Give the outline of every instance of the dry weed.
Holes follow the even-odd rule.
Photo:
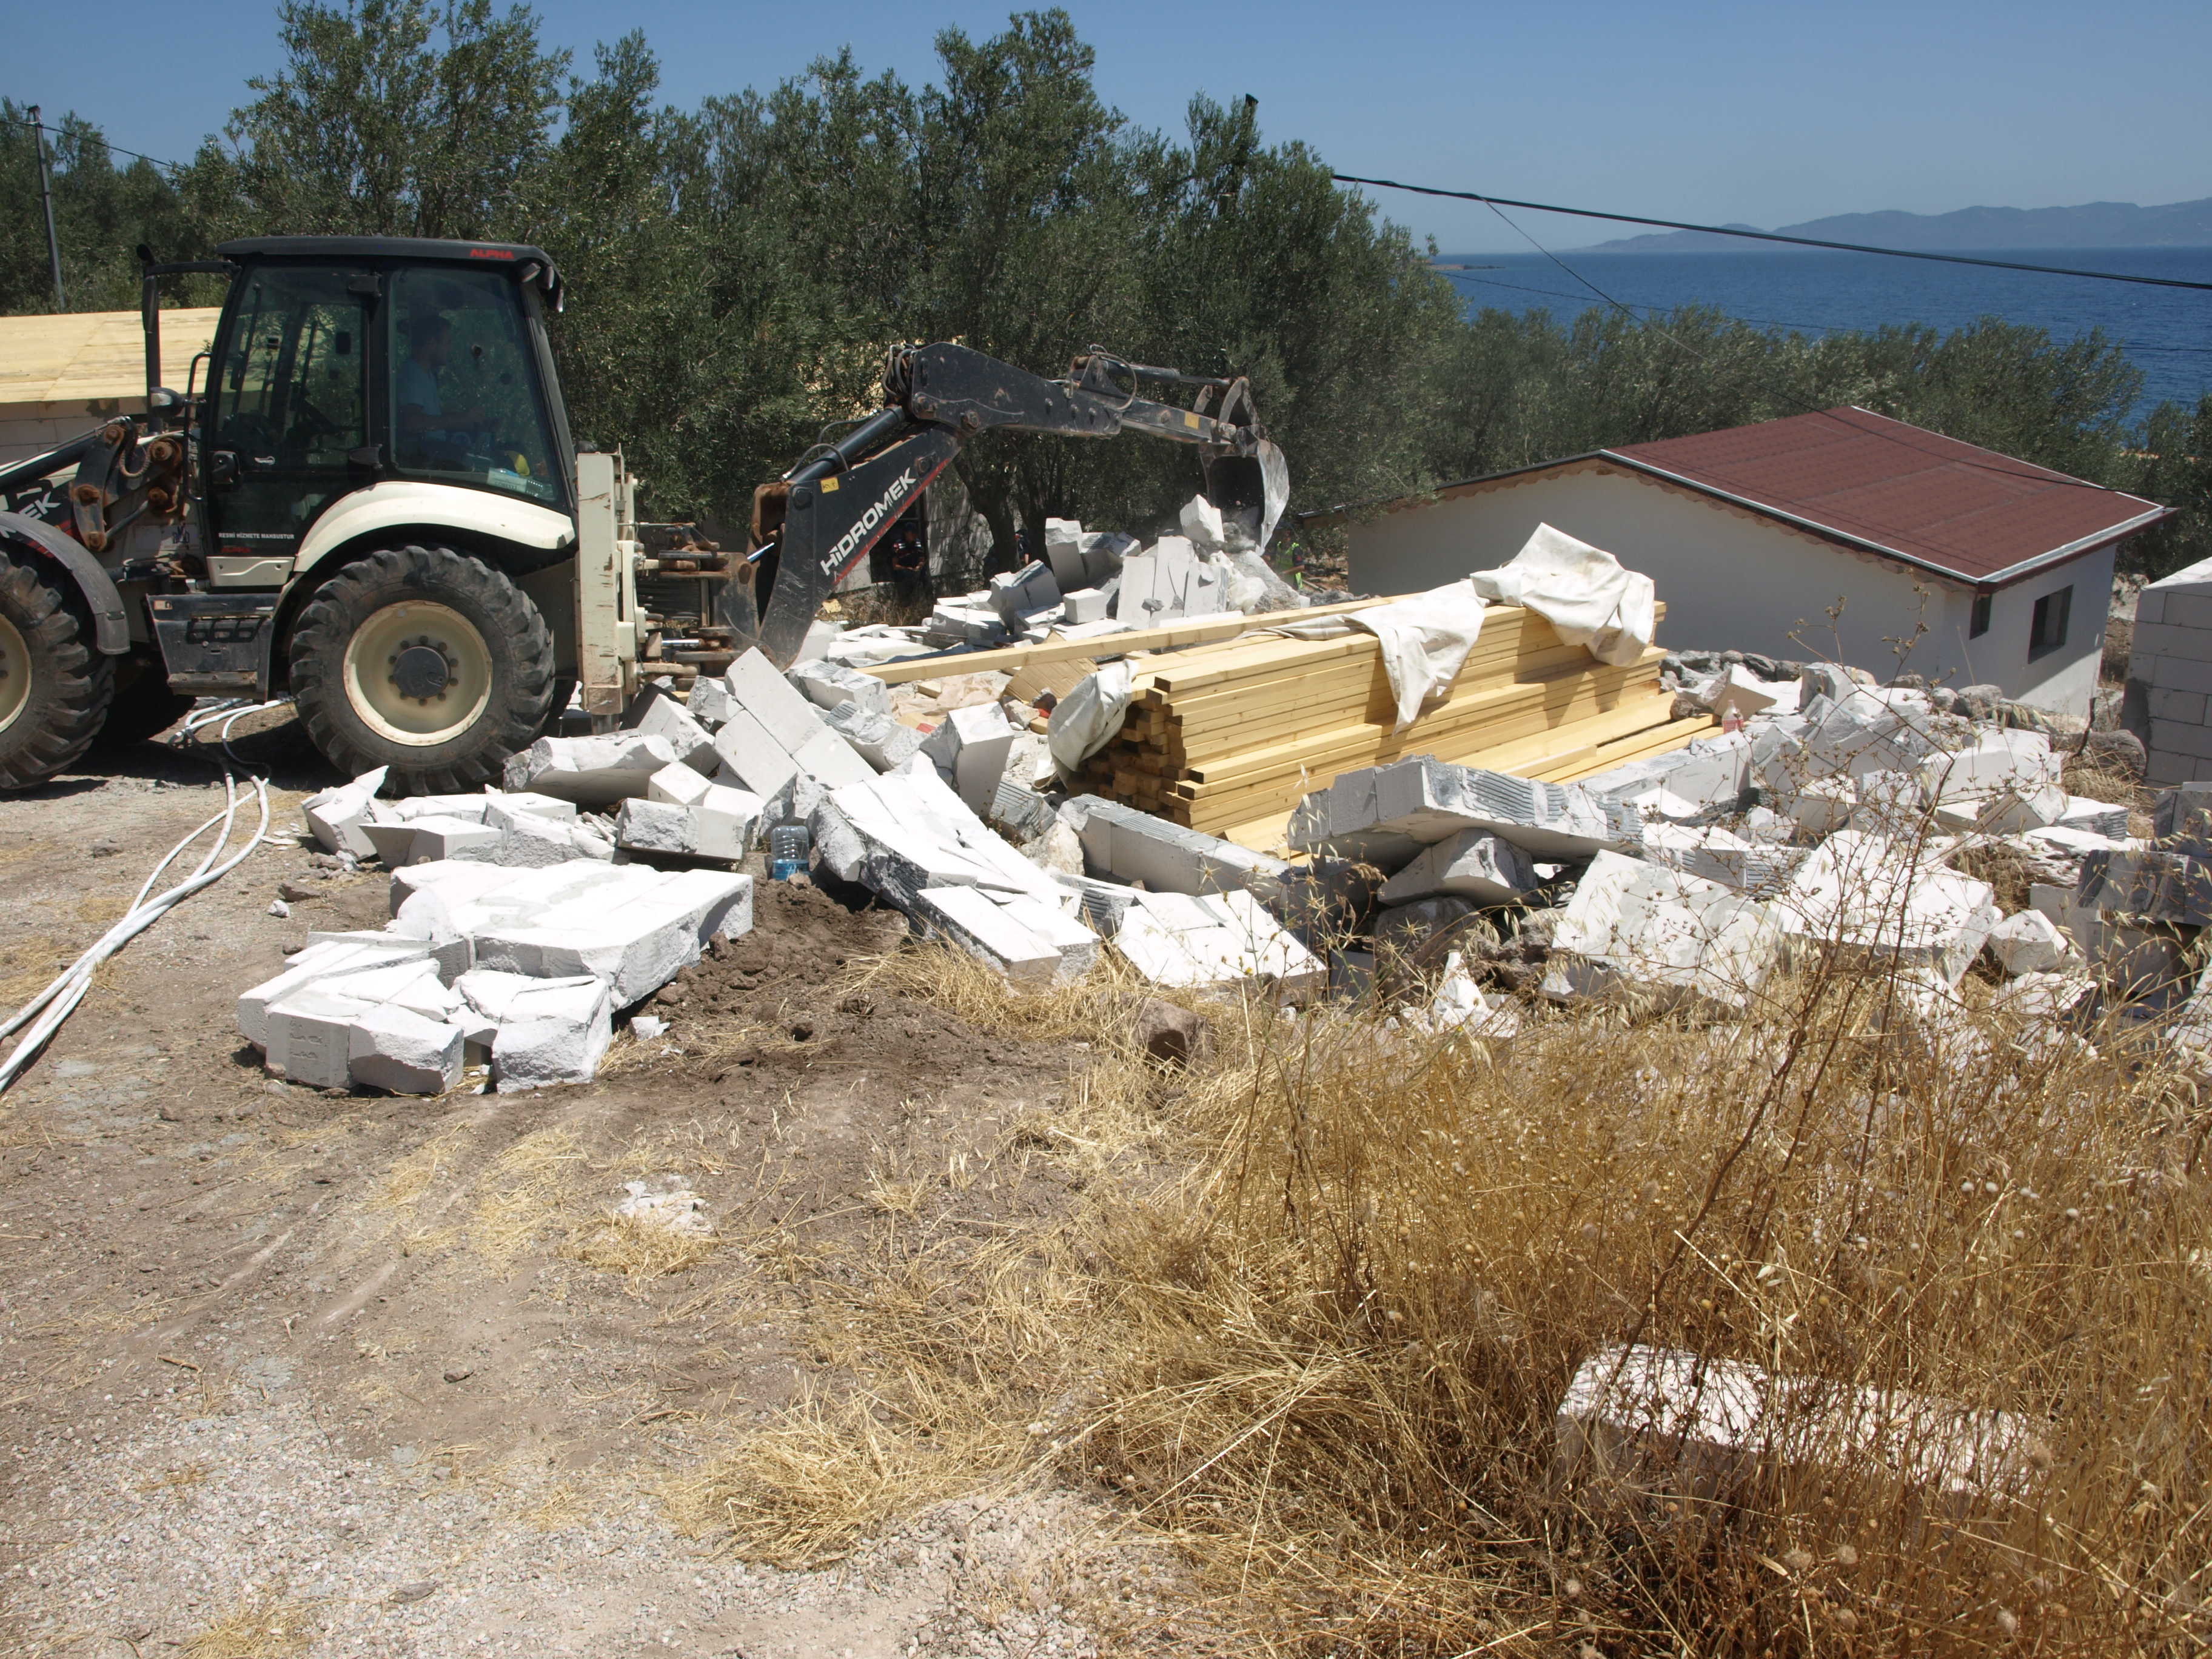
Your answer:
[[[182,1650],[185,1659],[286,1659],[306,1651],[316,1634],[314,1610],[310,1604],[288,1596],[280,1588],[249,1594],[232,1610],[186,1643]]]
[[[1172,1200],[1125,1206],[1107,1227],[1104,1401],[1081,1460],[1188,1546],[1211,1589],[1243,1608],[1252,1640],[1335,1653],[1600,1650],[1760,1653],[2197,1650],[2212,1632],[2210,1383],[2193,1356],[2212,1346],[2203,1117],[2171,1078],[2081,1042],[2027,1041],[1996,1011],[1925,1028],[1903,1017],[1888,985],[1831,964],[1737,1026],[1628,1021],[1603,1010],[1535,1022],[1512,1047],[1394,1041],[1364,1022],[1322,1019],[1226,1089],[1193,1097],[1212,1152]],[[1722,1472],[1659,1446],[1634,1492],[1554,1464],[1553,1410],[1577,1364],[1623,1341],[1749,1361],[1779,1375],[1928,1394],[2044,1425],[2020,1486],[1946,1500],[1870,1458],[1753,1460]],[[1812,1428],[1776,1410],[1776,1444],[1805,1443]]]
[[[662,1224],[621,1215],[609,1210],[597,1221],[574,1229],[560,1253],[594,1270],[623,1276],[635,1290],[642,1281],[684,1271],[706,1261],[720,1247],[721,1240],[712,1233],[684,1231]]]

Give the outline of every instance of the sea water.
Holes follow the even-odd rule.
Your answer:
[[[1690,304],[1707,305],[1759,325],[1815,336],[1833,330],[1863,331],[1887,324],[1925,324],[1948,332],[1988,316],[2043,329],[2057,339],[2071,339],[2096,328],[2124,349],[2145,378],[2136,419],[2167,398],[2191,406],[2212,387],[2212,293],[1832,252],[1560,253],[1559,264],[1540,253],[1443,255],[1439,264],[1469,267],[1445,271],[1473,310],[1492,307],[1521,313],[1542,308],[1565,319],[1602,302],[1591,287],[1644,314]],[[2212,248],[2077,249],[1973,252],[1978,257],[2212,283]]]

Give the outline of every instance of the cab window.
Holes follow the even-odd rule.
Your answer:
[[[255,273],[243,295],[216,381],[216,447],[236,452],[246,472],[343,468],[349,453],[367,444],[368,418],[363,366],[366,313],[362,299],[347,288],[353,271],[270,267]]]
[[[392,388],[392,453],[402,472],[496,489],[553,505],[564,498],[520,293],[512,279],[486,271],[417,268],[399,270],[392,284],[393,345]]]

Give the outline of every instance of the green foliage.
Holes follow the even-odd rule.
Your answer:
[[[953,339],[1048,375],[1095,343],[1133,361],[1251,378],[1263,417],[1290,458],[1296,509],[1361,502],[1610,445],[1663,438],[1850,403],[2183,507],[2183,518],[2135,547],[2154,571],[2212,554],[2212,401],[2130,423],[2142,377],[2101,334],[2067,342],[1992,318],[1948,334],[1917,325],[1808,339],[1693,307],[1642,320],[1600,306],[1571,319],[1486,311],[1471,316],[1422,250],[1298,144],[1267,144],[1254,106],[1194,99],[1180,136],[1136,129],[1097,95],[1094,58],[1064,10],[1019,13],[988,38],[945,30],[929,85],[866,74],[848,50],[766,91],[747,89],[678,111],[659,102],[659,67],[641,32],[599,48],[588,78],[542,45],[532,11],[487,0],[283,0],[277,24],[285,61],[174,183],[145,163],[118,170],[88,124],[64,117],[54,185],[74,307],[134,304],[133,244],[190,256],[232,234],[323,231],[535,240],[567,273],[570,305],[553,333],[576,434],[626,447],[658,514],[698,515],[726,538],[741,534],[753,492],[826,433],[876,407],[884,350],[898,342]],[[999,435],[969,447],[956,465],[972,501],[992,524],[1001,563],[1053,514],[1146,532],[1163,525],[1200,482],[1194,454],[1170,445]],[[39,237],[0,244],[0,309],[44,310],[51,301]],[[0,207],[17,227],[39,223],[28,136],[0,139]]]
[[[73,112],[47,125],[47,137],[57,234],[61,252],[65,297],[72,312],[136,308],[140,288],[135,247],[144,241],[165,254],[173,252],[185,236],[185,214],[173,185],[155,165],[110,152],[100,129]],[[51,312],[53,308],[52,284],[39,184],[35,138],[25,106],[0,97],[0,218],[11,230],[0,242],[0,313]]]

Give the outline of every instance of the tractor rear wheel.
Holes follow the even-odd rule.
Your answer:
[[[322,586],[302,611],[289,646],[291,685],[298,715],[318,749],[350,775],[388,766],[392,788],[404,793],[462,792],[499,779],[506,759],[533,741],[544,724],[555,684],[551,632],[534,605],[508,578],[479,559],[440,547],[410,546],[374,552],[343,568]]]
[[[89,621],[72,586],[25,555],[0,546],[0,789],[17,790],[37,787],[82,755],[99,733],[114,690],[112,660],[92,648]]]

